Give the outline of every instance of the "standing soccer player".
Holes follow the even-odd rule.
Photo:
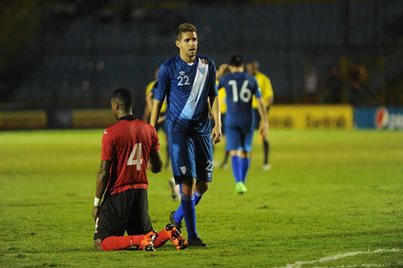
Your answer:
[[[187,242],[172,224],[167,225],[164,230],[157,233],[153,230],[148,212],[148,200],[147,193],[148,183],[146,171],[149,160],[152,172],[156,173],[161,170],[162,163],[159,153],[159,141],[155,128],[148,124],[132,116],[132,95],[128,89],[118,89],[113,92],[111,100],[111,109],[118,122],[104,130],[102,141],[102,159],[97,178],[93,212],[95,223],[94,241],[96,250],[120,250],[134,247],[138,249],[149,251],[164,244],[167,240],[171,240],[177,249],[183,249],[187,247]],[[126,230],[129,236],[123,236]],[[100,204],[103,197],[102,205]]]
[[[233,55],[229,64],[230,74],[223,76],[219,81],[218,89],[225,88],[227,100],[227,109],[225,126],[226,140],[226,150],[229,151],[232,159],[232,168],[235,181],[235,192],[241,195],[247,191],[245,184],[246,175],[250,165],[250,154],[253,137],[255,116],[252,107],[252,96],[255,96],[257,100],[259,113],[261,117],[260,133],[265,136],[268,128],[268,123],[264,105],[256,79],[252,76],[244,72],[244,68],[242,58],[238,55]]]
[[[268,114],[273,102],[273,95],[274,97],[271,81],[266,75],[259,71],[259,64],[257,61],[253,61],[247,64],[247,69],[248,73],[252,75],[257,79],[258,85],[261,90],[263,101],[266,106],[266,114]],[[264,153],[263,166],[263,171],[267,171],[271,169],[271,166],[269,162],[270,144],[266,135],[262,135],[262,140]],[[259,115],[258,108],[258,103],[255,98],[253,98],[252,107],[254,108],[254,112],[256,117],[255,129],[258,129],[260,124],[259,124],[261,119]]]
[[[216,143],[220,141],[221,135],[221,124],[219,103],[215,81],[216,73],[214,62],[209,58],[196,55],[198,44],[197,31],[194,25],[187,23],[178,25],[176,45],[179,49],[179,54],[161,64],[158,76],[158,84],[155,91],[150,121],[151,125],[156,126],[162,103],[166,96],[168,106],[166,114],[170,153],[173,173],[177,184],[181,184],[181,204],[177,210],[171,214],[171,221],[180,229],[182,218],[185,218],[189,246],[207,246],[199,237],[196,228],[196,216],[195,207],[207,190],[208,184],[212,179],[213,159],[212,142]],[[214,127],[212,128],[209,117],[210,108],[214,121]]]

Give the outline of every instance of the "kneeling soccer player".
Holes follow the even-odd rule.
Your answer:
[[[102,141],[102,159],[97,178],[96,189],[93,212],[95,223],[94,241],[96,250],[117,250],[133,248],[148,251],[152,251],[169,240],[173,243],[176,249],[183,249],[187,247],[187,242],[173,224],[169,224],[161,231],[157,233],[153,230],[148,212],[148,199],[147,195],[148,181],[146,173],[146,169],[150,160],[152,172],[156,173],[161,171],[162,163],[159,152],[159,141],[155,129],[150,125],[132,116],[132,95],[128,89],[118,89],[113,92],[111,100],[111,109],[118,122],[104,130]],[[101,200],[103,196],[103,201],[101,206]],[[127,237],[123,234],[127,232]]]

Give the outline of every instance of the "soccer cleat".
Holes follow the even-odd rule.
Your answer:
[[[140,244],[139,249],[145,251],[155,251],[154,244],[153,244],[157,236],[157,233],[154,231],[150,231],[150,232],[146,234]]]
[[[265,171],[269,171],[271,168],[271,164],[264,164],[262,168],[264,172]]]
[[[179,187],[176,183],[173,177],[169,179],[168,183],[170,187],[171,191],[171,196],[174,201],[180,200],[179,199]]]
[[[173,224],[176,228],[178,231],[179,232],[181,233],[182,225],[182,223],[181,222],[177,223],[176,224],[174,217],[175,211],[172,211],[170,214],[170,220],[171,224]]]
[[[169,234],[169,238],[170,240],[177,250],[181,250],[186,248],[188,247],[188,243],[187,241],[181,234],[173,224],[167,224],[165,228],[165,229]]]
[[[238,194],[242,194],[246,193],[247,189],[243,183],[244,182],[236,182],[235,187],[235,193]]]
[[[199,237],[194,237],[196,238],[189,238],[188,241],[188,246],[191,247],[207,247],[207,243],[206,245]]]

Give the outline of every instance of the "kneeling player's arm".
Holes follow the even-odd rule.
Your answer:
[[[108,160],[109,161],[102,160],[101,163],[98,173],[97,178],[96,184],[96,188],[95,197],[101,199],[104,194],[109,178],[109,174],[110,166],[111,162]]]
[[[157,173],[161,171],[162,169],[163,162],[162,162],[159,151],[151,151],[150,156],[151,171],[154,173]]]

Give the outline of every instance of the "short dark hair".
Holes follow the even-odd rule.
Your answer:
[[[177,40],[180,40],[181,38],[182,33],[187,32],[197,32],[197,31],[196,27],[192,24],[188,23],[181,23],[177,28]]]
[[[243,60],[241,56],[239,55],[233,55],[230,60],[229,63],[231,65],[237,67],[239,67],[243,65]]]
[[[119,88],[115,90],[114,91],[112,95],[112,99],[116,99],[115,100],[126,108],[126,110],[129,110],[132,106],[133,102],[132,95],[130,91],[130,90],[123,88]]]

